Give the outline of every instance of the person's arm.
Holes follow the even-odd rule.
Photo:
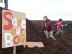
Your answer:
[[[50,22],[46,22],[46,27],[44,24],[44,26],[41,32],[42,32],[46,29],[47,30],[49,26]]]
[[[56,25],[57,25],[57,23],[53,24]]]
[[[61,26],[67,26],[67,24],[63,25]]]
[[[43,32],[45,29],[45,24],[44,27],[43,27],[41,32]]]

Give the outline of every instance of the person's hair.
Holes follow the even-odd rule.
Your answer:
[[[46,16],[42,17],[48,19],[48,17]]]
[[[59,20],[60,21],[62,21],[61,17]]]

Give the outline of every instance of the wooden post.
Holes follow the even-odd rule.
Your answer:
[[[16,46],[14,46],[13,49],[13,54],[16,54]]]

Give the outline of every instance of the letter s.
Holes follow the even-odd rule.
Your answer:
[[[3,29],[5,30],[9,30],[14,26],[12,24],[12,20],[5,16],[10,15],[13,19],[12,13],[10,12],[5,12],[4,15],[4,19],[8,21],[8,25],[4,25]]]

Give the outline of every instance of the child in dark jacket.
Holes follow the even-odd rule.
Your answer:
[[[53,29],[51,21],[49,20],[47,16],[44,16],[43,19],[45,22],[42,32],[43,30],[47,38],[51,37],[53,40],[57,40],[53,37]]]

